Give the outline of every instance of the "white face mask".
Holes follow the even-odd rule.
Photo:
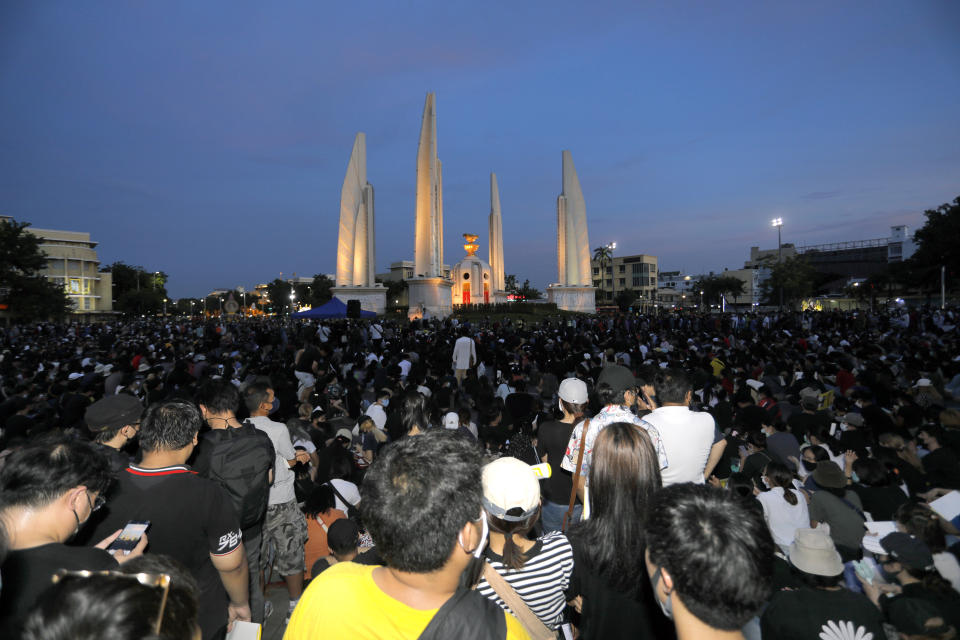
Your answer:
[[[489,530],[485,512],[481,510],[479,521],[481,521],[481,539],[472,553],[473,557],[479,559],[481,556],[486,546]],[[462,548],[466,551],[463,541],[461,532],[459,538],[459,542]]]

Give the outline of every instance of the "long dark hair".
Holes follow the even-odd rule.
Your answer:
[[[793,491],[793,478],[792,474],[786,466],[776,461],[772,461],[767,465],[764,473],[772,487],[779,487],[783,489],[784,493],[783,497],[787,503],[793,506],[798,505],[798,499],[796,495]]]
[[[624,591],[634,591],[646,577],[644,562],[645,532],[648,505],[653,495],[662,486],[658,459],[649,437],[644,430],[632,424],[619,422],[610,425],[601,431],[596,440],[589,477],[590,518],[572,528],[570,534],[583,550],[587,565],[604,577],[611,587]]]
[[[504,565],[509,568],[515,570],[521,569],[528,558],[513,540],[513,535],[525,536],[539,519],[540,511],[539,509],[524,521],[517,522],[509,521],[488,514],[487,519],[490,530],[504,535],[505,539],[502,556]]]
[[[426,431],[430,425],[427,413],[427,404],[425,396],[419,392],[415,391],[409,391],[404,394],[403,399],[401,415],[401,422],[403,427],[404,433],[409,433],[411,429],[415,426],[422,432]]]

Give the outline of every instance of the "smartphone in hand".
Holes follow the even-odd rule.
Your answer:
[[[116,539],[107,547],[107,551],[121,550],[127,552],[132,551],[137,545],[150,524],[150,521],[129,521]]]

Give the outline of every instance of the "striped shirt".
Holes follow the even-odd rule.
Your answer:
[[[556,629],[562,621],[562,615],[566,601],[565,592],[568,586],[573,567],[573,555],[572,548],[566,537],[560,532],[552,532],[538,539],[527,555],[528,559],[520,570],[507,569],[502,562],[502,556],[495,554],[488,548],[485,553],[486,559],[492,566],[513,588],[530,609],[549,628]],[[476,588],[481,594],[497,603],[504,610],[513,613],[483,577]]]

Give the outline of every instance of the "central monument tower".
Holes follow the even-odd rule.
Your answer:
[[[438,157],[435,97],[434,93],[428,93],[425,102],[417,158],[417,170],[414,277],[407,281],[408,287],[409,308],[408,315],[411,319],[421,317],[444,317],[452,313],[452,282],[445,276],[443,262],[443,214],[442,191],[442,166]]]
[[[558,283],[549,285],[547,291],[548,300],[557,304],[559,309],[591,313],[595,313],[595,289],[592,284],[590,253],[587,226],[585,201],[570,151],[564,150],[562,154],[562,191],[557,201],[557,229]]]

